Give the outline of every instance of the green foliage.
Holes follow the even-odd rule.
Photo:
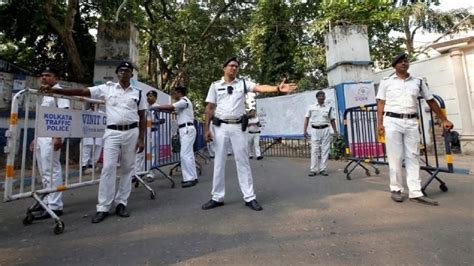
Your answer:
[[[331,144],[329,152],[329,158],[332,159],[338,160],[343,158],[345,155],[345,147],[344,136],[340,134],[336,140],[331,142]]]

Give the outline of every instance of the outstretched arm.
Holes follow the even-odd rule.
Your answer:
[[[285,84],[286,80],[285,78],[278,86],[266,85],[256,85],[254,88],[254,92],[262,93],[281,92],[288,93],[286,92],[291,92],[297,89],[297,85],[294,83],[286,83]]]
[[[91,95],[89,88],[61,88],[63,89],[54,88],[49,85],[42,85],[39,89],[40,94],[41,93],[50,94],[56,94],[68,96],[79,96],[90,97]]]
[[[165,104],[163,105],[162,105],[150,107],[150,111],[151,110],[168,111],[169,112],[175,111],[175,106],[169,104]]]

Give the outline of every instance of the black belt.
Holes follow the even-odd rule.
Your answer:
[[[399,118],[407,119],[418,118],[418,114],[417,113],[411,114],[402,114],[390,112],[385,112],[385,115],[390,117]]]
[[[329,127],[329,125],[327,124],[325,125],[311,125],[312,128],[317,129],[323,129]]]
[[[138,127],[138,122],[133,123],[128,125],[108,125],[107,128],[108,129],[123,131],[129,130],[134,128]]]
[[[222,120],[224,119],[219,119],[221,123],[232,124],[241,124],[242,122],[242,120],[240,119],[228,119]]]
[[[195,125],[191,122],[186,122],[188,123],[185,123],[178,125],[178,128],[182,128],[187,126],[191,126]]]
[[[261,131],[251,132],[249,131],[248,133],[252,134],[256,134],[261,133]]]

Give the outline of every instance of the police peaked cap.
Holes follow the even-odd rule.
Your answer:
[[[393,67],[400,61],[404,59],[407,59],[408,57],[409,56],[405,53],[401,53],[403,54],[400,54],[394,57],[392,61],[391,66]]]
[[[59,73],[58,69],[52,66],[47,66],[43,69],[42,73],[51,73],[58,77],[59,77]]]
[[[223,66],[224,67],[226,67],[231,61],[235,61],[236,62],[240,65],[239,61],[238,60],[237,56],[232,56],[228,58],[224,61]]]
[[[115,73],[118,73],[119,69],[122,68],[129,68],[132,72],[134,68],[134,67],[132,63],[127,61],[122,61],[116,68]]]

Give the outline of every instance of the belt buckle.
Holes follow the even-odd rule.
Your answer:
[[[411,115],[407,114],[402,114],[402,118],[405,119],[409,119],[410,117],[409,116]]]

